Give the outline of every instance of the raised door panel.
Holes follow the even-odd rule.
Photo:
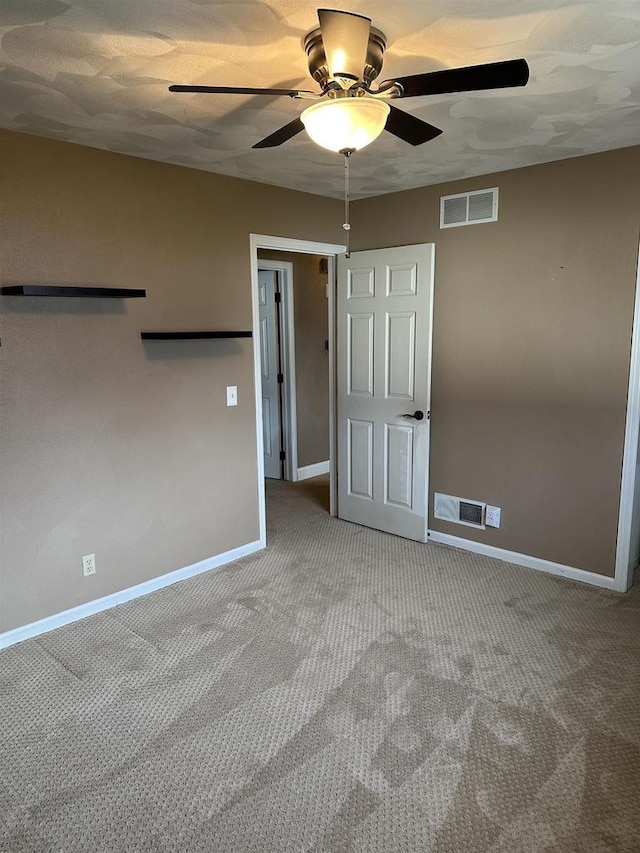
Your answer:
[[[415,312],[395,312],[386,314],[385,341],[385,377],[386,397],[390,398],[413,401],[415,397]]]
[[[274,441],[275,437],[273,433],[273,414],[271,410],[271,399],[268,397],[262,397],[263,428],[264,454],[272,459],[275,458],[275,446]]]
[[[413,263],[406,263],[404,264],[391,264],[386,266],[386,293],[387,297],[401,296],[412,296],[416,294],[417,290],[417,283],[418,275],[417,264]]]
[[[375,267],[369,267],[360,269],[352,269],[348,270],[347,286],[347,300],[353,299],[375,297]]]
[[[413,506],[413,475],[414,451],[413,444],[414,430],[412,426],[393,424],[385,424],[384,471],[384,503],[411,510]]]
[[[269,318],[265,316],[259,317],[260,327],[260,341],[261,367],[262,379],[268,381],[271,377],[271,361],[269,327]]]
[[[347,319],[348,327],[347,352],[347,395],[356,395],[372,397],[374,388],[374,316],[371,312],[366,314],[349,314]]]
[[[348,419],[347,428],[348,433],[347,444],[348,491],[349,495],[369,500],[373,500],[373,422],[354,419]]]

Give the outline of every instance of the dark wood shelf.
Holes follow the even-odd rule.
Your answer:
[[[144,340],[186,340],[205,339],[248,338],[252,337],[252,331],[248,330],[223,330],[219,331],[141,331],[141,338]]]
[[[23,284],[19,285],[4,286],[0,288],[0,294],[9,295],[35,297],[78,297],[101,298],[146,298],[146,289],[72,286],[38,285]]]

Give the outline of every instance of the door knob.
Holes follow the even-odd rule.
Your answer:
[[[413,414],[409,413],[406,413],[401,416],[404,418],[411,419],[420,420],[424,419],[424,412],[420,410],[416,410]]]

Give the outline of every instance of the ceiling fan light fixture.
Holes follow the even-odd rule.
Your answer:
[[[388,103],[369,97],[353,97],[337,98],[317,103],[304,110],[300,117],[305,129],[312,140],[322,147],[334,152],[341,152],[345,150],[357,151],[374,141],[384,129],[390,110]]]

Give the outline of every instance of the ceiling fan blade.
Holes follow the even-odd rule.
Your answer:
[[[235,94],[254,95],[288,96],[294,98],[302,95],[315,93],[305,90],[295,90],[275,88],[232,87],[191,85],[170,85],[168,91],[175,92],[200,93]]]
[[[304,130],[304,125],[299,117],[294,120],[252,146],[254,149],[274,147],[279,146]]]
[[[318,14],[325,55],[330,76],[359,80],[364,74],[371,23],[369,18],[353,13],[327,9],[319,9]]]
[[[420,119],[413,115],[398,109],[389,104],[390,110],[384,129],[406,142],[414,146],[422,144],[435,138],[442,133],[442,130]]]
[[[402,89],[401,97],[409,97],[512,87],[524,86],[529,78],[529,68],[525,59],[517,59],[461,68],[445,70],[401,77],[386,81],[379,88],[384,89],[396,82]]]

